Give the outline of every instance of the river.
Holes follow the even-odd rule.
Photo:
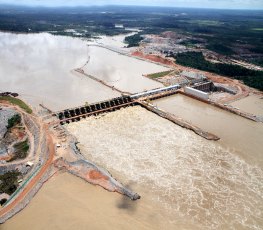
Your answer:
[[[127,185],[142,196],[140,202],[133,202],[130,208],[135,210],[132,222],[128,221],[124,210],[110,217],[105,217],[101,222],[111,223],[112,219],[116,219],[117,229],[129,229],[131,225],[136,229],[147,227],[146,229],[161,229],[163,225],[167,229],[261,229],[263,225],[262,221],[263,199],[263,174],[262,167],[251,161],[247,161],[240,152],[231,147],[227,147],[225,143],[210,141],[204,139],[190,131],[177,126],[170,122],[140,107],[132,107],[97,117],[91,117],[76,123],[72,123],[66,126],[71,133],[77,137],[82,154],[88,159],[109,170],[115,178]],[[253,158],[253,152],[246,153]],[[152,216],[151,221],[144,216]],[[82,209],[74,207],[76,211]],[[214,110],[214,115],[219,111]],[[233,116],[233,122],[237,116]],[[77,202],[76,206],[81,205]]]
[[[220,144],[239,155],[247,161],[253,164],[256,164],[263,168],[263,156],[262,158],[263,150],[262,140],[263,134],[263,124],[251,121],[238,116],[210,105],[188,97],[179,94],[171,97],[169,97],[154,101],[154,104],[166,111],[176,115],[198,126],[206,131],[213,133],[221,138],[219,142]],[[243,108],[247,110],[245,105],[240,100],[239,104],[244,106]],[[258,113],[263,113],[263,109],[257,108]]]
[[[1,226],[2,230],[27,229],[67,229],[168,229],[263,229],[263,223],[263,147],[261,142],[263,135],[262,124],[253,122],[184,96],[178,95],[155,101],[158,107],[180,116],[198,126],[221,137],[219,142],[208,141],[188,130],[182,128],[140,107],[132,107],[97,117],[91,117],[76,123],[67,125],[68,130],[77,137],[82,154],[88,159],[110,171],[114,177],[141,195],[141,199],[134,202],[118,194],[108,192],[99,187],[92,186],[78,178],[66,173],[60,173],[49,180],[25,209]],[[138,90],[149,84],[141,81],[142,73],[159,69],[155,66],[150,69],[142,69],[129,58],[123,63],[124,56],[110,53],[100,48],[87,50],[84,42],[78,39],[66,38],[58,38],[47,34],[35,35],[18,35],[1,33],[2,39],[7,47],[0,45],[5,52],[1,56],[1,87],[7,90],[18,91],[25,97],[36,102],[44,100],[46,104],[53,108],[69,106],[74,102],[78,104],[86,100],[103,99],[115,93],[93,82],[94,87],[100,87],[102,95],[92,88],[87,78],[71,74],[70,69],[85,63],[87,59],[87,53],[92,55],[91,62],[96,66],[88,70],[107,81],[115,83],[124,90]],[[127,82],[120,81],[118,71],[125,72],[125,68],[132,72]],[[114,62],[109,59],[113,57],[121,61],[120,70],[112,70]],[[102,75],[97,65],[105,62],[109,60],[106,66],[106,74]],[[69,43],[76,46],[69,55],[72,59],[64,58],[71,49]],[[129,69],[129,63],[134,68],[138,67],[139,74],[135,76],[133,70]],[[62,96],[74,97],[67,102]],[[56,63],[67,68],[57,69]],[[62,82],[65,77],[67,83],[62,88]],[[102,60],[96,57],[96,53],[102,56]],[[47,61],[51,52],[53,59]],[[83,92],[77,88],[83,86]],[[51,49],[45,49],[46,44]],[[55,48],[60,46],[60,52]],[[10,78],[5,78],[9,72]],[[60,75],[62,70],[65,75]],[[13,65],[14,69],[9,69]]]
[[[137,201],[131,201],[118,194],[108,192],[99,187],[91,186],[80,179],[64,173],[55,176],[47,183],[43,187],[26,209],[4,224],[2,230],[25,229],[45,229],[47,225],[52,229],[85,229],[89,228],[94,229],[197,229],[261,229],[263,225],[262,219],[263,201],[263,170],[256,165],[246,162],[242,157],[227,149],[219,143],[203,139],[192,132],[182,128],[139,107],[125,109],[97,117],[92,117],[77,123],[72,123],[67,126],[68,130],[78,138],[80,150],[90,160],[107,169],[120,181],[141,195],[141,199]]]

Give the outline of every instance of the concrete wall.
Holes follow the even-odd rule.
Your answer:
[[[193,88],[189,87],[185,87],[184,90],[185,93],[189,94],[202,99],[207,100],[209,99],[209,94]]]
[[[214,86],[213,82],[205,82],[207,83],[203,83],[196,85],[192,86],[192,88],[205,92],[210,92],[215,90],[215,86]]]

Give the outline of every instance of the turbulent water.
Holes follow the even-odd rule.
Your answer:
[[[256,164],[263,168],[263,147],[262,143],[263,131],[263,123],[254,122],[210,105],[182,95],[176,95],[154,101],[154,104],[166,111],[176,115],[194,124],[207,131],[217,135],[221,138],[219,143],[244,159],[251,164]],[[260,111],[260,107],[258,107],[258,111]]]
[[[251,229],[263,229],[263,163],[262,159],[263,146],[261,142],[263,134],[262,124],[252,123],[234,115],[224,112],[185,98],[179,97],[172,102],[158,101],[166,109],[221,137],[218,143],[206,140],[159,117],[139,107],[128,108],[99,117],[91,117],[78,123],[72,123],[66,127],[78,138],[82,152],[88,159],[110,171],[118,180],[123,182],[142,195],[141,200],[131,204],[122,201],[116,205],[114,199],[122,197],[89,187],[73,177],[60,177],[49,182],[24,211],[20,213],[4,225],[3,229],[40,229],[39,223],[42,222],[42,230],[48,225],[53,229],[86,229],[89,225],[93,229]],[[16,91],[34,105],[42,103],[55,110],[114,97],[120,95],[110,89],[82,76],[72,74],[72,69],[83,66],[90,55],[90,63],[85,67],[85,71],[123,90],[134,92],[157,87],[158,83],[142,77],[142,74],[161,71],[163,67],[129,58],[98,47],[87,48],[86,43],[78,39],[52,36],[48,34],[21,35],[0,32],[1,47],[0,64],[0,91]],[[248,109],[262,114],[257,105]],[[127,210],[132,212],[124,213],[123,209]],[[134,205],[138,209],[133,211]]]
[[[77,123],[72,123],[66,127],[79,139],[79,146],[86,157],[111,171],[115,177],[128,184],[132,184],[134,189],[150,197],[153,203],[160,203],[164,210],[170,213],[167,222],[176,224],[176,215],[186,221],[192,221],[203,229],[261,229],[263,225],[263,171],[258,167],[249,164],[239,157],[214,142],[208,141],[157,116],[139,107],[134,107],[108,114],[98,118],[92,117]]]

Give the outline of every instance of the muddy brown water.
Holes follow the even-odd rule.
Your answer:
[[[113,86],[125,92],[136,93],[151,89],[158,88],[163,86],[161,83],[157,82],[143,76],[146,74],[160,72],[169,70],[168,68],[155,64],[145,61],[140,60],[119,54],[103,48],[99,47],[89,47],[89,52],[90,58],[89,63],[85,66],[84,71],[89,74],[98,78],[104,81],[108,84]]]
[[[108,192],[98,187],[92,186],[75,177],[65,174],[56,176],[46,183],[27,208],[6,223],[1,227],[5,230],[21,228],[42,229],[49,225],[51,229],[69,229],[73,227],[77,229],[85,229],[89,227],[93,229],[250,229],[262,229],[263,192],[263,174],[262,167],[247,159],[232,147],[228,148],[224,143],[208,141],[140,107],[132,107],[97,117],[92,117],[77,123],[72,123],[67,126],[68,130],[77,137],[82,154],[90,160],[107,169],[119,180],[142,196],[141,201],[131,202],[121,195]],[[253,156],[254,152],[246,154]],[[216,109],[213,113],[219,113]],[[234,115],[232,122],[236,119]]]
[[[155,101],[158,107],[175,114],[221,137],[219,142],[208,141],[139,107],[128,108],[95,118],[91,117],[80,122],[69,124],[68,129],[78,138],[80,150],[88,159],[107,169],[119,180],[142,196],[141,200],[133,202],[118,194],[108,192],[99,187],[92,186],[78,178],[65,173],[56,175],[48,181],[25,209],[0,227],[4,230],[23,229],[59,229],[196,229],[263,229],[263,173],[262,146],[261,142],[263,135],[262,124],[255,123],[189,98],[179,95]],[[5,41],[2,47],[5,52],[0,54],[1,76],[1,87],[21,93],[34,103],[43,100],[51,107],[68,106],[79,97],[79,103],[88,98],[86,94],[90,93],[90,98],[94,98],[95,89],[85,79],[70,75],[68,66],[76,67],[86,61],[86,48],[81,40],[69,38],[59,39],[47,34],[31,35],[29,41],[22,35],[1,33],[1,41]],[[58,64],[64,63],[67,68],[65,75],[56,69],[57,57],[61,58]],[[103,89],[99,95],[112,96],[112,92]],[[76,41],[74,52],[68,53],[69,42],[73,48]],[[65,88],[58,86],[66,78]],[[75,95],[72,100],[60,96]],[[49,94],[58,96],[56,103]],[[73,56],[71,60],[63,59],[66,55]],[[50,89],[49,83],[58,87]],[[47,66],[47,58],[50,54],[51,58]],[[83,92],[77,88],[83,84]],[[28,61],[22,61],[26,54]],[[47,44],[50,49],[42,48]],[[13,57],[15,49],[17,59]],[[11,36],[22,36],[15,39]],[[34,79],[28,84],[30,77]],[[59,45],[60,53],[56,50]],[[72,81],[72,77],[79,80]]]
[[[22,34],[0,33],[0,47],[1,51],[0,58],[0,91],[6,91],[17,92],[28,102],[35,107],[40,103],[55,111],[66,108],[84,104],[86,102],[94,102],[118,96],[119,94],[89,79],[85,79],[81,76],[73,74],[72,70],[83,65],[87,59],[87,49],[86,44],[83,40],[66,37],[59,37],[44,33],[40,34]]]
[[[261,123],[254,122],[207,104],[183,95],[178,95],[154,101],[154,103],[159,108],[183,118],[198,126],[206,131],[210,132],[220,137],[221,139],[219,143],[243,158],[250,163],[258,165],[263,168],[263,146],[262,142],[263,134],[263,124]],[[250,109],[246,107],[246,99],[243,104],[239,100],[239,105],[247,111]],[[257,110],[259,113],[263,113],[263,109],[258,107]]]
[[[109,192],[99,187],[93,186],[67,173],[63,173],[54,177],[47,183],[43,187],[38,193],[28,207],[0,227],[1,230],[31,229],[33,230],[50,229],[54,230],[63,229],[65,230],[76,229],[80,230],[93,229],[109,230],[114,229],[140,229],[144,230],[149,229],[162,229],[162,224],[166,222],[166,217],[160,207],[152,205],[150,200],[145,199],[134,202],[118,194]],[[181,226],[195,227],[190,223],[184,223],[183,225],[178,221],[177,225],[180,230]],[[168,229],[174,229],[174,225],[166,223]]]
[[[97,117],[92,117],[67,126],[68,130],[78,138],[80,150],[85,157],[110,171],[114,177],[141,195],[141,200],[133,202],[118,194],[108,192],[98,187],[92,186],[79,179],[68,174],[60,174],[47,182],[25,210],[17,215],[2,226],[3,230],[24,229],[45,229],[47,224],[53,229],[85,229],[89,227],[93,229],[257,229],[263,228],[263,181],[263,175],[260,152],[261,145],[249,145],[248,150],[254,146],[248,153],[234,138],[233,143],[229,148],[227,139],[228,135],[222,136],[222,140],[218,142],[208,141],[186,130],[139,107],[132,107]],[[259,140],[262,134],[255,128],[257,124],[202,103],[195,108],[196,101],[179,95],[168,99],[172,101],[176,100],[179,107],[181,99],[190,112],[189,118],[198,116],[198,111],[208,119],[216,119],[210,125],[213,131],[223,130],[219,134],[227,133],[228,129],[223,125],[225,121],[220,114],[228,121],[227,127],[233,124],[245,128],[247,132],[258,132]],[[243,133],[237,133],[238,138],[242,138]],[[160,100],[157,106],[165,107],[160,105]],[[199,126],[204,125],[200,121]]]
[[[75,69],[83,66],[87,61],[89,55],[91,58],[91,66],[87,66],[87,71],[95,76],[124,90],[129,91],[141,91],[162,86],[161,84],[146,78],[142,78],[142,74],[162,71],[167,69],[165,67],[124,56],[108,50],[98,47],[87,48],[87,42],[77,38],[58,36],[54,36],[46,33],[36,34],[17,34],[0,32],[0,91],[4,92],[9,91],[19,93],[23,99],[35,107],[40,103],[55,111],[76,106],[83,105],[85,102],[92,103],[113,98],[121,95],[120,94],[105,86],[73,71]],[[119,38],[115,41],[119,45]]]
[[[249,96],[231,103],[229,104],[231,105],[246,112],[254,114],[254,115],[263,116],[263,96],[253,95],[249,95]]]
[[[138,202],[143,208],[144,212],[149,214],[153,212],[161,214],[161,218],[154,219],[158,222],[150,222],[146,219],[140,219],[139,227],[149,223],[149,229],[159,229],[163,225],[167,229],[258,229],[262,228],[263,189],[263,173],[261,167],[248,161],[233,148],[228,148],[220,142],[207,141],[190,131],[186,130],[139,107],[132,107],[96,118],[92,117],[77,123],[73,123],[67,126],[68,130],[77,137],[82,154],[92,161],[107,169],[118,179],[140,194],[143,198]],[[117,222],[122,225],[123,212]],[[137,209],[136,214],[140,216],[140,209]]]

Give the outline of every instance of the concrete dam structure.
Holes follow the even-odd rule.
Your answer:
[[[80,121],[81,118],[85,118],[92,115],[98,115],[98,114],[116,110],[125,107],[129,106],[138,105],[138,101],[141,99],[143,100],[148,98],[150,99],[154,99],[169,96],[176,93],[179,88],[180,90],[180,85],[177,84],[172,86],[160,88],[140,93],[132,95],[127,95],[100,102],[88,105],[72,108],[57,112],[53,115],[58,117],[60,124],[68,123],[71,122]]]
[[[114,98],[113,99],[106,101],[99,102],[94,104],[68,109],[55,113],[54,115],[58,117],[60,121],[61,124],[77,121],[78,121],[82,118],[85,118],[92,115],[98,115],[98,114],[119,109],[123,107],[135,105],[137,103],[129,96],[124,96],[120,97]]]
[[[215,91],[216,89],[216,88],[213,83],[214,82],[208,81],[206,82],[202,82],[198,84],[196,84],[192,86],[190,86],[194,89],[208,93],[212,91]]]

